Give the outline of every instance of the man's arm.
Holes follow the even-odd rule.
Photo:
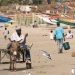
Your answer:
[[[54,39],[56,43],[56,30],[55,28],[54,35]]]
[[[28,35],[28,33],[26,33],[24,39],[25,40],[21,43],[25,44],[26,43],[26,39]]]
[[[56,35],[54,35],[54,39],[56,43]]]
[[[73,34],[71,33],[72,38],[73,38]]]
[[[26,37],[25,37],[23,42],[21,43],[24,44],[26,43]]]
[[[73,34],[72,37],[73,39]]]
[[[65,42],[65,36],[63,32],[63,38]]]
[[[62,27],[62,33],[64,41],[65,41],[65,37],[64,30]]]

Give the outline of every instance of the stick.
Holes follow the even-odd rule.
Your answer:
[[[7,53],[4,54],[4,55],[0,60],[1,61]]]

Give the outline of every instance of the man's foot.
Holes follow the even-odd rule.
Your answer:
[[[62,53],[64,52],[58,52],[58,54]]]
[[[14,71],[16,72],[17,71],[15,67]]]
[[[30,60],[32,58],[25,58]]]
[[[63,53],[61,48],[60,53]]]
[[[62,53],[64,52],[59,52]]]
[[[60,52],[57,53],[60,54]]]
[[[30,60],[26,60],[26,63],[31,63],[31,61]]]

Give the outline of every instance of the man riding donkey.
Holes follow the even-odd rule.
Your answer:
[[[26,38],[28,35],[28,33],[25,34],[25,37],[21,32],[21,26],[18,26],[14,29],[17,31],[13,33],[10,38],[9,37],[10,42],[14,42],[14,41],[19,43],[20,47],[27,49],[24,51],[26,51],[26,55],[25,58],[26,56],[26,61],[27,63],[31,63],[31,62],[30,59],[31,61],[30,54],[30,50],[29,50],[32,46],[34,44],[31,44],[31,47],[30,45],[28,49],[28,45],[24,44],[26,43]],[[9,43],[7,46],[7,49],[10,49],[11,48],[11,44],[13,43]],[[27,61],[27,59],[28,59],[28,60]]]

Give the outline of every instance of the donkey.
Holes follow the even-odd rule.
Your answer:
[[[18,42],[14,41],[12,42],[11,42],[10,55],[10,70],[12,71],[16,71],[16,62],[18,58],[17,56],[19,55],[20,58],[20,55],[18,54],[18,50],[20,50],[20,47]]]
[[[19,51],[20,53],[19,49],[20,51],[22,47],[19,45],[19,42],[14,42],[16,41],[12,42],[11,42],[10,55],[10,70],[12,71],[16,71],[16,64],[17,58],[19,61],[20,55]],[[30,46],[28,44],[28,49],[31,49],[32,45],[33,47],[33,42]],[[31,61],[31,59],[26,60],[29,61],[27,60]]]
[[[10,54],[10,70],[12,71],[16,71],[16,64],[17,58],[19,61],[20,57],[20,51],[22,48],[19,44],[19,40],[18,42],[14,41],[12,41],[9,39],[11,43],[10,51],[9,56]],[[28,49],[31,49],[32,45],[33,47],[33,42],[30,46],[28,44]]]

